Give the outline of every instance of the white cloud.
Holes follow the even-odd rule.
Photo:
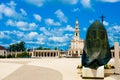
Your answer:
[[[45,3],[46,2],[53,2],[54,4],[54,0],[26,0],[24,1],[30,4],[34,5],[38,7],[42,7]],[[58,2],[72,5],[77,4],[79,0],[56,0],[56,2]]]
[[[106,21],[103,21],[103,23],[106,27],[107,26],[110,24]]]
[[[13,26],[15,26],[15,23],[11,20],[9,19],[6,23],[6,25]]]
[[[106,2],[111,2],[109,3],[119,2],[120,0],[99,0],[97,1]]]
[[[63,46],[67,46],[68,45],[65,41],[64,43],[57,43],[55,44],[47,43],[48,46],[59,47]]]
[[[53,36],[48,38],[48,40],[56,42],[60,42],[60,43],[69,41],[71,35],[67,34],[63,35],[65,36]]]
[[[79,8],[75,8],[74,7],[73,12],[79,12],[81,10]]]
[[[0,34],[0,39],[10,39],[10,36],[8,36],[12,33],[9,31],[1,31]]]
[[[27,30],[34,30],[38,27],[37,26],[34,22],[32,23],[30,23],[22,21],[17,21],[19,22],[16,22],[17,27],[22,30],[26,31]]]
[[[4,4],[6,3],[1,3],[0,6],[0,12],[1,18],[2,20],[2,15],[6,15],[4,16],[9,17],[11,18],[21,20],[19,19],[24,18],[22,14],[22,13],[17,12],[16,9],[16,3],[13,1],[9,2],[11,3],[8,3]],[[22,9],[19,11],[24,11]]]
[[[113,45],[113,44],[115,40],[116,37],[119,41],[120,43],[120,26],[118,25],[112,25],[114,26],[110,27],[107,29],[108,33],[108,37],[112,45]]]
[[[4,4],[0,4],[0,13],[5,13],[3,12],[6,6]]]
[[[36,23],[32,22],[33,23],[29,23],[29,30],[35,30],[38,26]]]
[[[0,32],[0,38],[4,38],[5,36],[6,35],[2,32]]]
[[[37,39],[37,43],[41,44],[45,44],[45,38],[42,36],[41,36]]]
[[[31,40],[35,38],[36,37],[37,38],[38,37],[38,33],[36,32],[30,32],[27,36],[26,38],[29,40]]]
[[[85,31],[86,33],[87,30],[86,26],[85,28],[84,26],[83,31]]]
[[[7,26],[11,26],[16,27],[24,31],[30,30],[34,30],[39,26],[33,22],[31,23],[30,23],[23,21],[18,21],[8,20],[6,23]]]
[[[43,6],[43,4],[44,4],[46,0],[26,0],[26,2],[39,7]]]
[[[33,14],[33,15],[36,20],[41,22],[42,17],[41,16],[37,14]]]
[[[26,42],[26,43],[31,44],[45,44],[45,39],[46,41],[45,36],[42,35],[44,34],[39,34],[36,32],[31,32],[27,34],[25,38]]]
[[[4,35],[3,39],[8,39],[16,41],[14,43],[18,41],[17,39],[21,40],[21,38],[22,40],[25,36],[24,32],[22,32],[14,30],[15,31],[2,31],[2,32]],[[11,35],[12,35],[12,36],[11,37]]]
[[[45,27],[41,27],[40,30],[41,31],[45,34],[43,35],[47,35],[48,36],[52,35],[50,31],[48,31]]]
[[[62,22],[66,22],[65,23],[67,22],[67,18],[64,14],[59,8],[55,13],[56,14],[58,19]]]
[[[30,45],[35,44],[45,44],[45,40],[48,40],[44,38],[47,38],[45,37],[41,34],[39,34],[36,32],[31,32],[27,33],[19,31],[13,30],[15,31],[1,31],[0,34],[0,39],[4,39],[7,40],[8,39],[12,42],[8,43],[7,44],[7,48],[9,44],[16,43],[20,41],[26,41],[24,42],[28,44],[25,45],[32,44]],[[0,42],[3,43],[5,42]]]
[[[24,28],[24,27],[28,26],[28,23],[23,21],[18,21],[17,23],[16,21],[16,26],[20,28]]]
[[[17,13],[15,10],[16,3],[14,1],[10,1],[12,2],[6,4],[2,3],[0,5],[0,14],[3,14],[8,17],[15,17]],[[7,6],[7,4],[8,4],[8,5]]]
[[[21,14],[22,14],[26,16],[27,14],[25,10],[21,8],[21,10],[20,8]]]
[[[65,31],[74,31],[75,29],[69,25],[67,25],[65,29]]]
[[[94,21],[95,20],[89,20],[89,22],[91,25]]]
[[[48,25],[60,26],[61,24],[59,22],[55,22],[53,19],[49,18],[47,19],[45,19],[45,23]]]
[[[14,1],[9,2],[11,3],[7,3],[10,7],[15,8],[16,4]]]
[[[59,0],[62,2],[68,4],[77,4],[78,2],[78,0]]]
[[[82,3],[83,7],[87,8],[91,8],[91,5],[90,0],[81,0],[81,5]]]
[[[6,6],[3,10],[3,12],[6,16],[11,17],[15,15],[17,13],[14,11],[15,10]]]
[[[15,31],[10,32],[10,34],[14,34],[15,35],[20,39],[20,38],[24,38],[26,35],[25,36],[24,32],[18,31],[13,30]]]
[[[66,38],[62,37],[52,36],[54,37],[51,37],[48,39],[56,42],[64,42],[66,40],[64,39]]]

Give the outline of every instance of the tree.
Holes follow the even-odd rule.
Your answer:
[[[21,42],[10,45],[8,49],[10,51],[16,52],[17,50],[17,52],[24,51],[26,50],[25,46],[25,42],[21,41]]]
[[[43,50],[43,47],[41,46],[36,49],[38,50]]]
[[[25,46],[25,42],[21,41],[23,42],[18,43],[18,47],[19,51],[25,51],[26,50]]]
[[[58,50],[57,46],[56,48],[55,46],[54,50]]]
[[[41,46],[36,49],[38,50],[52,50],[49,48],[44,48]]]
[[[45,48],[42,50],[52,50],[49,48]]]

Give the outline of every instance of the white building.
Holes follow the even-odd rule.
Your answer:
[[[32,56],[30,57],[60,57],[61,53],[59,50],[34,50],[31,52]]]
[[[7,55],[7,53],[6,49],[2,46],[0,46],[0,55],[5,56]]]
[[[80,57],[78,56],[82,55],[83,48],[84,46],[84,40],[80,39],[80,30],[79,29],[78,20],[76,20],[75,29],[74,33],[74,37],[72,41],[71,40],[71,45],[69,50],[68,51],[68,55],[72,57]]]

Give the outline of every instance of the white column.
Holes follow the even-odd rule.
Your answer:
[[[32,52],[32,56],[30,57],[34,57],[34,52]]]
[[[115,53],[115,60],[114,58],[115,62],[115,72],[116,74],[120,74],[120,68],[119,55],[119,44],[120,43],[116,42],[114,44],[115,51],[114,49]]]
[[[57,57],[59,58],[61,56],[59,50],[57,53]]]
[[[68,50],[68,54],[69,56],[69,52]]]
[[[43,52],[43,57],[45,57],[45,52]]]

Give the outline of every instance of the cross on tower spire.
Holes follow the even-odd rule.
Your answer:
[[[103,23],[105,16],[103,14],[100,16],[102,23]]]

